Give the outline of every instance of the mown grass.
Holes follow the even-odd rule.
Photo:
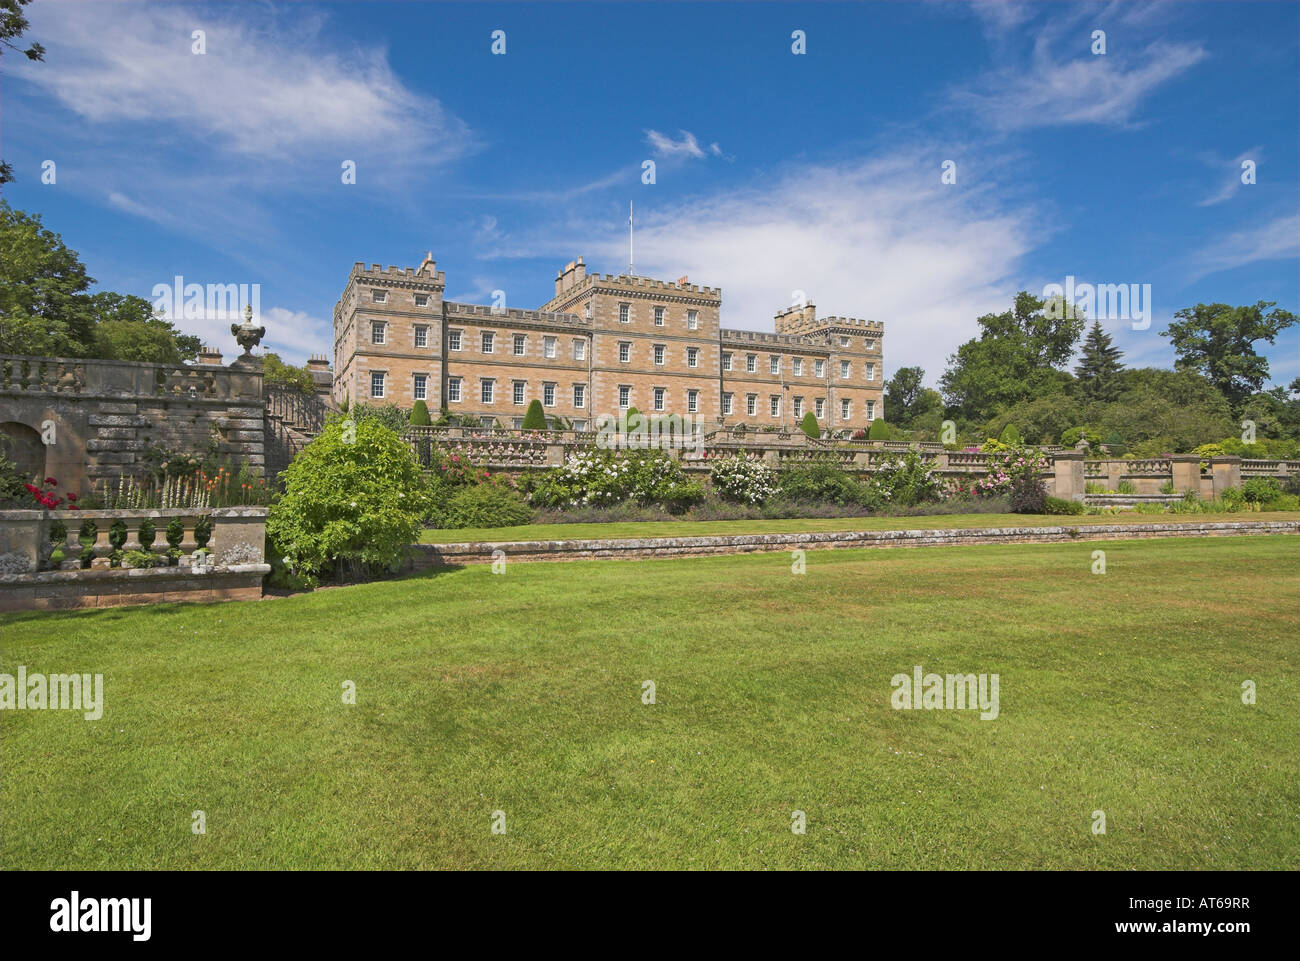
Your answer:
[[[1080,527],[1094,524],[1219,522],[1239,520],[1258,521],[1300,520],[1300,512],[1238,512],[1209,515],[1185,515],[1173,514],[1156,516],[1132,514],[1096,515],[958,514],[779,519],[760,519],[705,521],[654,521],[587,523],[534,524],[511,527],[436,530],[427,528],[421,533],[420,542],[433,544],[490,541],[520,541],[636,538],[809,532],[1052,526]]]
[[[499,576],[485,566],[250,603],[15,615],[0,618],[0,669],[105,674],[106,713],[93,723],[72,712],[0,711],[0,864],[9,868],[1292,868],[1300,845],[1300,541],[1294,535],[1081,544],[810,552],[801,577],[785,553],[657,561],[511,565]],[[1000,674],[1000,718],[982,722],[974,711],[892,711],[890,678],[917,663],[928,671]],[[791,833],[793,810],[807,812],[807,835]],[[1242,704],[1241,683],[1257,683],[1258,704]],[[355,681],[358,704],[342,704],[341,683]],[[1106,550],[1107,574],[1090,573],[1097,547]],[[191,833],[193,811],[206,812],[207,835]],[[657,684],[657,704],[642,704],[643,681]],[[506,834],[490,833],[495,810],[506,812]],[[1091,833],[1095,810],[1105,811],[1107,834]]]

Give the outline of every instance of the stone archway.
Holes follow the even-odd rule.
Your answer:
[[[46,463],[46,448],[38,431],[31,427],[17,422],[0,422],[0,448],[6,457],[17,465],[18,471],[25,481],[34,481],[38,483],[44,479]]]

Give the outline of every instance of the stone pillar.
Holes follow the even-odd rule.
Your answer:
[[[6,573],[12,568],[19,568],[15,572],[31,572],[36,571],[47,530],[46,512],[42,510],[13,510],[0,513],[0,556],[6,560]]]
[[[1221,456],[1212,458],[1211,463],[1211,469],[1213,484],[1213,496],[1217,498],[1221,497],[1224,491],[1230,488],[1241,487],[1241,458],[1236,456]]]
[[[565,459],[565,449],[563,444],[558,444],[548,443],[546,447],[546,466],[550,467],[563,466]]]
[[[208,547],[216,563],[223,565],[232,564],[264,564],[265,530],[268,508],[257,506],[214,509],[211,514],[212,535]]]
[[[1061,499],[1080,501],[1084,499],[1085,488],[1084,469],[1084,455],[1081,450],[1059,452],[1053,455],[1054,485],[1055,491],[1054,496]]]
[[[1120,482],[1123,480],[1123,474],[1127,467],[1127,463],[1122,460],[1111,460],[1106,463],[1105,467],[1107,474],[1107,489],[1113,492],[1118,490]]]
[[[1180,494],[1189,492],[1200,493],[1200,455],[1173,455],[1169,458],[1171,465],[1173,486],[1175,491]]]

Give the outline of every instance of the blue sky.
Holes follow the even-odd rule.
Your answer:
[[[884,321],[887,369],[920,364],[932,384],[982,312],[1005,309],[1017,291],[1066,281],[1152,285],[1151,328],[1107,321],[1130,364],[1170,366],[1173,356],[1160,332],[1176,310],[1196,303],[1273,301],[1296,312],[1300,271],[1299,5],[1292,3],[969,3],[757,4],[127,3],[36,0],[28,36],[48,48],[43,65],[4,55],[2,151],[20,179],[5,191],[14,206],[37,212],[77,250],[101,286],[144,296],[179,273],[190,283],[259,283],[268,346],[294,361],[331,348],[330,313],[354,260],[414,267],[429,249],[447,275],[447,298],[485,302],[499,288],[511,307],[537,307],[551,295],[556,269],[580,254],[599,273],[627,269],[627,203],[637,203],[637,273],[722,287],[725,326],[771,331],[772,315],[802,290],[826,313]],[[1300,377],[1300,331],[1290,330],[1268,353],[1274,384]],[[181,321],[232,355],[228,320]],[[57,163],[57,183],[41,184],[42,161]],[[356,162],[357,183],[341,183],[342,161]],[[506,54],[491,53],[493,30],[505,30]],[[1255,162],[1256,184],[1241,184],[1242,161]],[[1105,30],[1106,54],[1092,54],[1093,30]],[[206,54],[192,53],[192,31],[205,31]],[[806,54],[792,53],[793,31],[806,32]],[[955,163],[956,184],[940,183],[944,161]],[[655,161],[655,184],[642,183],[643,161]]]

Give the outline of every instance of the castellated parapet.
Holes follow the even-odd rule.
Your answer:
[[[412,406],[417,399],[450,413],[508,427],[520,425],[529,402],[538,398],[553,421],[581,429],[592,427],[597,416],[636,406],[642,413],[690,414],[718,424],[792,428],[810,410],[827,430],[864,429],[883,414],[882,323],[851,318],[818,318],[811,303],[777,313],[774,333],[721,328],[721,288],[630,274],[591,274],[580,256],[556,272],[554,296],[537,310],[444,301],[445,278],[429,253],[417,269],[355,263],[334,312],[335,350],[334,400]]]

